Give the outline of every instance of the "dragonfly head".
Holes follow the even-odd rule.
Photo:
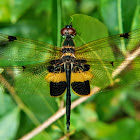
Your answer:
[[[71,38],[69,37],[74,37],[76,34],[76,30],[71,26],[73,25],[66,25],[65,28],[62,29],[61,32],[62,37]]]

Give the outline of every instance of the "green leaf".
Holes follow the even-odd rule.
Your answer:
[[[84,129],[85,125],[85,124],[90,122],[91,123],[98,121],[98,116],[95,110],[94,109],[95,107],[93,103],[85,103],[87,104],[82,104],[79,106],[74,110],[72,110],[71,115],[72,113],[71,118],[71,128],[73,129],[77,129],[75,130],[80,131]],[[79,118],[80,116],[80,120]]]
[[[0,119],[0,139],[3,140],[11,140],[15,139],[16,134],[18,129],[19,123],[19,110],[20,109],[16,108],[14,109],[10,112],[4,116],[2,116],[4,117]]]
[[[135,140],[139,139],[140,127],[140,123],[131,119],[124,119],[120,121],[119,121],[116,123],[111,124],[109,125],[104,123],[98,122],[93,123],[95,124],[89,123],[86,124],[87,128],[85,131],[86,131],[86,132],[91,138],[103,140],[118,140],[119,137],[119,140]]]
[[[111,140],[118,140],[119,137],[119,140],[127,140],[125,139],[130,140],[135,140],[139,139],[140,129],[140,123],[138,121],[131,119],[125,119],[121,120],[114,124],[115,125],[117,126],[117,131],[114,136],[110,137]]]
[[[85,15],[80,14],[76,14],[72,16],[71,15],[72,20],[72,24],[75,29],[76,29],[77,35],[75,37],[75,42],[76,46],[79,46],[85,43],[87,43],[91,41],[106,37],[108,36],[108,31],[105,25],[98,20],[98,19]]]
[[[2,117],[13,110],[16,106],[13,101],[9,95],[4,94],[4,91],[2,86],[0,86],[0,119]]]
[[[35,0],[29,0],[31,1],[25,0],[19,0],[21,1],[17,0],[9,1],[12,3],[9,3],[9,4],[11,16],[11,22],[13,23],[17,22],[18,19],[27,11],[29,7],[33,5],[34,1]]]
[[[9,95],[5,94],[4,93],[3,87],[1,85],[0,87],[0,139],[3,140],[11,140],[15,139],[16,135],[19,125],[20,114],[18,113],[20,113],[19,108],[17,108],[15,104]]]
[[[5,1],[0,1],[0,10],[1,8],[0,13],[0,22],[2,22],[9,21],[10,15],[10,10],[8,4],[8,0],[3,0]]]
[[[133,19],[132,25],[132,29],[140,28],[140,21],[139,23],[140,19],[140,14],[139,9],[140,5],[140,1],[138,0],[137,3],[134,16]]]
[[[113,1],[107,0],[101,0],[100,3],[100,8],[102,17],[105,24],[108,28],[111,34],[116,34],[125,32],[129,32],[131,29],[132,24],[134,19],[135,19],[134,16],[136,14],[136,10],[138,15],[138,6],[139,8],[138,1],[139,0],[111,0]],[[137,26],[136,28],[132,28],[134,29],[138,28]]]
[[[131,101],[129,100],[125,100],[127,101],[123,102],[123,108],[122,106],[123,109],[128,115],[133,117],[137,115],[136,114],[135,108]]]
[[[129,32],[132,26],[132,25],[134,18],[135,13],[137,9],[135,8],[138,7],[138,0],[132,0],[134,1],[130,0],[120,0],[121,2],[122,18],[121,16],[122,20],[121,18],[122,22],[123,30],[125,32]],[[134,29],[136,29],[135,27]]]
[[[100,120],[104,121],[108,121],[112,119],[119,111],[121,106],[121,101],[124,102],[125,102],[126,94],[124,94],[122,95],[120,91],[121,90],[110,90],[112,91],[107,91],[102,93],[97,96],[96,97],[95,101],[96,105],[96,110],[98,114]]]
[[[111,34],[117,34],[119,29],[118,24],[118,15],[117,10],[118,12],[117,7],[117,0],[110,0],[112,1],[108,0],[100,0],[100,12],[104,23],[108,28]]]
[[[56,104],[56,99],[52,97],[44,97],[46,96],[42,97],[44,96],[31,95],[21,94],[20,96],[22,100],[30,109],[41,122],[45,120],[55,113],[57,111],[58,107],[57,102]]]

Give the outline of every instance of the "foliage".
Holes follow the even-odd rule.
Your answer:
[[[28,38],[43,41],[51,44],[60,46],[60,34],[61,26],[68,24],[72,21],[82,37],[87,42],[100,38],[108,36],[108,30],[110,35],[126,32],[139,28],[140,28],[140,7],[139,0],[98,0],[61,0],[56,2],[55,0],[19,0],[7,0],[3,1],[0,1],[0,32],[5,34]],[[93,96],[84,103],[79,105],[75,109],[71,111],[71,124],[70,129],[74,131],[70,139],[85,139],[112,140],[118,140],[118,136],[120,140],[138,140],[140,137],[140,121],[139,117],[140,85],[135,85],[133,86],[129,86],[100,93]],[[1,83],[0,85],[0,139],[5,140],[9,139],[13,140],[21,137],[46,120],[58,110],[60,104],[60,100],[55,98],[29,95],[19,95],[20,98],[27,107],[21,105],[10,93]],[[58,139],[64,135],[65,135],[65,116],[58,120],[42,132],[33,138],[37,140],[54,139]],[[81,42],[76,38],[76,45],[79,46]],[[133,72],[126,75],[128,80],[130,74],[136,76]],[[79,98],[72,94],[72,100]],[[99,33],[95,32],[96,28],[100,29]],[[90,22],[92,19],[96,23]],[[126,86],[129,81],[126,80]],[[76,15],[78,14],[86,14],[84,15]],[[96,18],[98,19],[93,19],[92,17]]]

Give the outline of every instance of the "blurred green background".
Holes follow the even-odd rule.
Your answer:
[[[55,45],[61,46],[60,29],[64,27],[64,25],[69,24],[71,20],[70,16],[77,14],[84,14],[95,18],[104,23],[107,28],[110,35],[114,35],[119,33],[128,32],[135,29],[140,28],[140,5],[139,0],[67,0],[18,0],[0,0],[0,33],[33,39],[43,41]],[[81,104],[71,111],[71,124],[70,129],[72,130],[71,139],[74,140],[78,139],[87,140],[93,139],[98,140],[140,140],[140,86],[129,86],[126,88],[122,88],[100,93],[93,96],[85,102]],[[16,102],[12,96],[6,91],[1,83],[0,86],[0,140],[14,140],[18,139],[46,120],[58,110],[61,101],[57,98],[23,95],[21,98],[28,108],[23,107],[21,110],[21,104]],[[65,125],[65,116],[64,116],[50,126],[32,139],[35,140],[58,139],[64,136],[66,128]],[[79,97],[73,95],[72,100],[74,100]]]

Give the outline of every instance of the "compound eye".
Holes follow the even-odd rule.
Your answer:
[[[67,34],[74,36],[76,35],[76,32],[74,28],[63,28],[61,31],[61,35],[64,36],[69,35]]]
[[[75,34],[76,36],[76,32],[74,28],[69,28],[67,29],[69,34],[74,36]]]
[[[66,34],[67,32],[68,34],[68,32],[67,28],[63,28],[61,31],[61,34],[62,36]]]

